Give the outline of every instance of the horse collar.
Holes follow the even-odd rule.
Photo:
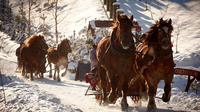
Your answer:
[[[119,39],[117,37],[114,41],[115,44],[118,44],[119,43]]]

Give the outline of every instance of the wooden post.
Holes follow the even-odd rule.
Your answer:
[[[31,33],[31,26],[30,23],[31,25],[30,20],[31,13],[30,15],[31,11],[31,1],[29,0],[29,8],[28,12],[29,10],[28,17],[28,37],[30,37]]]
[[[195,78],[194,76],[191,80],[190,77],[192,76],[188,76],[188,79],[187,84],[185,90],[185,92],[188,92],[189,88],[190,88],[190,86],[195,79]]]
[[[114,2],[113,5],[113,12],[112,13],[113,17],[112,15],[113,20],[116,19],[116,12],[118,8],[119,10],[120,6],[119,2]]]
[[[107,0],[104,0],[104,5],[106,5]]]
[[[109,4],[110,0],[106,0],[106,3],[107,9],[105,10],[109,11]]]
[[[111,19],[113,15],[113,13],[112,15],[113,11],[113,3],[117,1],[115,0],[110,0],[109,5],[110,17]]]
[[[58,28],[57,15],[57,10],[58,0],[56,0],[56,3],[55,6],[56,4],[55,9],[55,29],[56,39],[56,43],[58,43]]]
[[[2,3],[0,3],[1,7],[1,13],[0,11],[1,15],[0,16],[2,21],[5,22],[5,15],[6,5],[5,7],[6,1],[5,0],[1,0],[0,2]]]
[[[76,33],[74,29],[73,34],[74,40],[76,36]]]
[[[117,9],[116,13],[116,17],[117,19],[118,15],[123,14],[125,12],[121,9]]]

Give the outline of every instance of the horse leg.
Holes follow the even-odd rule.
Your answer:
[[[63,72],[61,76],[63,77],[64,76],[67,74],[68,66],[68,62],[66,62],[65,66],[65,70],[64,74]]]
[[[106,88],[107,90],[107,84],[106,75],[106,71],[103,69],[105,68],[99,67],[98,72],[97,72],[100,79],[100,83],[102,88],[102,93],[101,102],[103,99],[103,104],[106,105],[108,104],[107,93]]]
[[[34,71],[35,71],[35,75],[38,79],[39,78],[40,70],[40,68],[37,64]]]
[[[49,74],[49,78],[52,78],[52,65],[48,60],[50,69]]]
[[[39,78],[44,78],[44,74],[43,76],[44,72],[44,71],[40,69],[42,68],[39,68],[39,73],[38,71],[39,75]]]
[[[31,70],[28,71],[27,68],[27,67],[26,65],[24,72],[25,72],[24,75],[25,73],[24,77],[26,78],[30,78],[28,76],[28,72],[31,72],[29,71]]]
[[[117,97],[116,92],[117,84],[117,80],[115,76],[113,71],[111,71],[108,76],[109,76],[109,80],[111,85],[111,89],[109,95],[108,96],[110,103],[113,103],[114,104],[116,100]]]
[[[33,68],[34,67],[30,66],[30,80],[33,81]]]
[[[38,66],[36,73],[38,77],[39,78],[43,78],[43,71],[39,70],[41,69],[41,66]]]
[[[153,81],[153,80],[152,78],[150,83],[150,81],[147,81],[147,82],[149,86],[149,92],[148,90],[149,99],[147,109],[148,111],[152,111],[156,109],[155,99],[157,88],[157,87],[159,80],[157,81]]]
[[[173,75],[169,76],[171,77],[166,77],[168,78],[163,81],[165,81],[164,92],[162,98],[162,99],[164,102],[168,102],[170,100],[171,94],[171,85],[173,77]]]
[[[60,70],[59,72],[59,65],[57,68],[57,81],[60,82],[61,80],[59,75],[61,74],[59,74]]]
[[[25,76],[25,69],[26,69],[24,64],[23,64],[21,72],[22,76]]]
[[[27,65],[24,65],[23,63],[22,70],[22,76],[25,76],[23,77],[28,78],[27,73],[28,72],[27,69]]]
[[[123,83],[122,94],[121,107],[122,111],[124,111],[128,109],[127,96],[128,85],[128,81],[124,81]]]
[[[56,76],[57,68],[58,68],[56,64],[55,67],[53,79],[56,80]]]
[[[44,78],[44,77],[43,73],[40,73],[40,78]]]

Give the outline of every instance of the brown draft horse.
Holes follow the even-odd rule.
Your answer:
[[[171,34],[173,30],[172,22],[171,19],[167,20],[163,20],[161,17],[161,19],[151,26],[149,30],[145,35],[145,37],[142,41],[143,43],[139,45],[138,46],[136,50],[141,53],[140,55],[136,56],[136,64],[141,73],[144,75],[145,79],[146,80],[149,87],[148,96],[149,94],[149,100],[147,109],[150,111],[156,109],[155,98],[158,84],[160,80],[164,80],[165,84],[164,89],[164,93],[162,97],[163,102],[167,102],[170,100],[171,92],[171,84],[173,79],[174,69],[174,64],[172,51],[171,42]]]
[[[20,46],[16,51],[16,55],[18,56],[18,65],[20,69],[22,66],[22,76],[26,76],[28,72],[29,74],[30,72],[30,79],[33,80],[33,72],[37,72],[36,73],[37,76],[40,72],[41,73],[40,76],[43,77],[43,73],[46,71],[45,66],[46,60],[45,56],[47,53],[48,45],[47,45],[43,35],[37,35],[35,34],[26,39],[26,41],[22,44]]]
[[[135,61],[135,46],[133,38],[132,30],[133,26],[133,17],[132,15],[129,19],[126,15],[119,15],[118,18],[115,23],[113,29],[113,31],[110,38],[109,36],[102,39],[98,44],[97,49],[98,71],[98,75],[100,79],[100,83],[102,88],[102,99],[104,104],[109,103],[107,102],[114,103],[115,103],[117,96],[118,92],[120,92],[122,96],[122,99],[121,104],[122,110],[124,110],[128,108],[127,98],[127,94],[129,83],[136,75],[133,71],[134,71]],[[108,91],[108,87],[109,85],[110,89],[109,96],[107,93]]]
[[[55,66],[55,70],[53,79],[56,80],[56,71],[57,73],[57,80],[60,81],[59,70],[60,72],[59,67],[59,66],[63,65],[65,67],[65,71],[66,72],[62,73],[62,76],[66,75],[68,67],[68,53],[72,51],[70,46],[70,42],[67,38],[63,40],[62,40],[60,44],[59,43],[58,47],[53,47],[48,49],[47,58],[50,68],[50,72],[49,76],[51,79],[52,75],[52,67],[51,63],[53,63]]]

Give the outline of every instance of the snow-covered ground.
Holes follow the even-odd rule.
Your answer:
[[[75,74],[68,72],[66,76],[61,78],[61,83],[48,78],[48,73],[45,73],[44,79],[36,79],[33,81],[23,78],[20,73],[15,72],[17,67],[16,60],[15,51],[19,44],[9,39],[11,38],[4,33],[0,32],[0,70],[3,75],[0,79],[3,78],[4,89],[5,91],[6,104],[5,106],[3,88],[0,82],[0,112],[19,112],[23,111],[36,112],[74,112],[78,111],[89,112],[114,112],[121,111],[120,106],[120,98],[115,105],[100,106],[93,96],[84,96],[85,92],[89,84],[84,82],[74,81]],[[127,15],[134,15],[135,19],[143,27],[143,32],[147,31],[150,25],[154,23],[154,21],[161,17],[165,19],[171,18],[173,23],[174,29],[172,35],[172,39],[174,43],[174,60],[177,67],[191,68],[193,69],[200,70],[200,19],[200,1],[196,0],[166,0],[162,1],[158,0],[151,0],[147,6],[148,10],[147,11],[145,2],[137,0],[120,0],[120,5]],[[59,31],[60,31],[64,34],[62,35],[71,36],[74,30],[78,33],[82,29],[87,26],[89,20],[96,19],[106,19],[105,13],[99,0],[61,0],[60,17]],[[196,95],[195,90],[190,89],[188,93],[183,92],[187,81],[187,77],[175,75],[172,85],[172,96],[170,102],[166,103],[159,99],[156,99],[157,108],[159,112],[169,112],[192,111],[196,112],[200,111],[200,89]],[[147,101],[142,102],[142,107],[136,107],[129,98],[128,101],[130,107],[127,111],[141,112],[146,111]],[[157,93],[158,98],[162,96],[164,83],[161,80]],[[178,53],[175,53],[176,39],[178,34]],[[54,24],[54,19],[50,16],[47,24]],[[35,20],[37,24],[39,22]]]

